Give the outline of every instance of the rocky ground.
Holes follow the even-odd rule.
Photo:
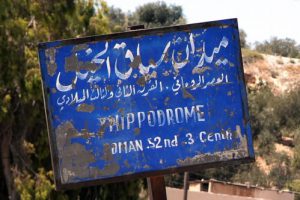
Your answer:
[[[261,54],[248,50],[243,50],[244,69],[245,77],[248,87],[253,89],[257,87],[261,84],[267,84],[271,89],[275,95],[282,95],[300,86],[300,59],[291,58],[271,55]],[[275,151],[279,153],[283,153],[287,155],[292,158],[294,154],[293,148],[290,145],[275,143]],[[256,161],[258,167],[267,174],[269,174],[272,166],[267,164],[266,160],[260,156],[257,156]],[[293,140],[292,138],[284,138],[283,142],[284,141]]]
[[[250,62],[244,62],[244,66],[245,76],[248,87],[256,87],[259,83],[268,84],[270,88],[271,88],[275,95],[278,95],[288,92],[296,87],[300,84],[300,59],[289,58],[285,57],[262,54],[263,59],[257,59]]]

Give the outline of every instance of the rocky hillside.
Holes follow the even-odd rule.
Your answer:
[[[245,76],[248,87],[252,88],[256,87],[260,84],[268,84],[270,88],[271,88],[275,95],[279,95],[289,91],[296,87],[300,84],[300,59],[289,58],[285,57],[269,55],[261,54],[247,49],[243,49],[242,54],[243,54],[244,68]]]
[[[245,77],[247,84],[249,88],[253,89],[257,88],[262,85],[268,85],[276,96],[283,95],[287,93],[295,88],[300,86],[300,59],[289,58],[285,57],[262,54],[258,53],[258,52],[246,49],[243,49],[242,52],[243,56]],[[276,153],[281,153],[287,156],[292,160],[294,156],[295,146],[293,137],[282,137],[280,143],[274,143],[274,149]],[[271,170],[275,164],[269,162],[268,164],[266,157],[262,155],[257,155],[256,160],[256,164],[262,172],[269,176]]]

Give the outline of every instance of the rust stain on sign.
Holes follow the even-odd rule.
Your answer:
[[[134,59],[130,64],[129,66],[135,69],[137,69],[139,66],[141,62],[141,57],[140,56],[136,56],[135,58],[134,56]]]
[[[91,163],[95,162],[95,157],[92,152],[86,150],[84,145],[71,141],[85,136],[76,130],[71,122],[67,121],[56,128],[56,136],[58,152],[59,158],[63,158],[60,164],[62,181],[66,183],[79,178],[83,178],[113,175],[119,171],[120,167],[114,160],[111,151],[109,144],[104,144],[101,159],[102,159],[109,163],[101,169],[91,166]],[[76,157],[76,159],[73,158]]]
[[[54,76],[54,73],[55,75],[57,69],[57,65],[55,61],[56,49],[54,48],[50,48],[45,51],[45,54],[48,59],[47,62],[47,71],[50,76]]]
[[[202,67],[195,68],[192,70],[192,74],[202,74],[208,70],[211,70],[211,68],[207,66]]]
[[[72,54],[72,55],[66,58],[65,61],[65,72],[80,72],[78,71],[83,70],[94,71],[100,68],[96,63],[88,62],[79,61],[78,57],[74,54]]]
[[[193,157],[188,157],[184,159],[179,159],[177,160],[177,164],[185,166],[186,165],[192,165],[196,163],[206,163],[222,161],[242,158],[248,155],[249,153],[247,147],[247,138],[241,134],[241,129],[239,125],[238,126],[237,124],[236,129],[233,133],[233,137],[237,138],[241,141],[235,145],[235,149],[230,150],[226,151],[217,151],[212,153],[200,154]]]
[[[86,112],[90,113],[94,111],[95,110],[95,106],[93,105],[88,104],[84,103],[83,104],[79,104],[76,109],[78,112]]]

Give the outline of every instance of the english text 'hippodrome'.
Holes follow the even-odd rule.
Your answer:
[[[154,110],[150,110],[146,112],[126,113],[126,114],[110,116],[99,118],[100,123],[101,127],[108,127],[110,132],[115,131],[130,130],[135,128],[152,127],[159,127],[168,126],[176,124],[180,124],[184,123],[188,124],[192,122],[204,122],[205,118],[204,105],[196,105],[189,107],[180,107]]]

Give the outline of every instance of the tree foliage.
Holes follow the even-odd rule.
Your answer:
[[[128,18],[126,14],[119,8],[116,8],[112,6],[113,7],[109,7],[109,11],[108,15],[110,23],[109,22],[111,31],[114,32],[121,32],[126,30],[128,26]]]
[[[165,26],[176,25],[185,23],[186,21],[183,15],[183,11],[181,6],[172,5],[168,5],[164,2],[160,2],[150,3],[145,4],[137,8],[134,12],[124,13],[121,9],[114,7],[109,7],[109,11],[108,15],[110,23],[110,27],[113,32],[117,32],[126,31],[130,26],[139,25],[145,25],[145,28],[149,28]]]
[[[97,34],[105,34],[111,32],[109,25],[108,8],[104,1],[95,2],[83,0],[52,1],[26,0],[12,1],[2,0],[0,6],[0,111],[0,156],[1,160],[0,175],[0,199],[79,199],[95,198],[108,199],[137,199],[141,181],[134,181],[126,183],[113,184],[64,192],[54,192],[53,175],[51,168],[49,148],[45,121],[44,107],[42,98],[41,79],[38,61],[37,48],[38,42]]]
[[[134,19],[133,20],[129,20],[139,24],[144,24],[147,28],[151,27],[155,27],[172,25],[181,24],[185,22],[182,9],[180,6],[173,5],[167,6],[168,5],[164,2],[159,1],[159,2],[152,3],[148,3],[137,8],[135,12],[131,15],[130,19]]]
[[[269,40],[270,41],[265,41],[261,43],[257,42],[255,46],[256,50],[262,52],[262,53],[278,55],[286,57],[299,58],[300,58],[300,45],[297,46],[297,44],[295,40],[288,38],[282,39],[276,38],[278,37],[274,37]]]
[[[149,26],[156,25],[169,25],[183,22],[182,9],[178,6],[168,6],[164,3],[157,3],[140,7],[137,11],[131,14],[125,14],[118,8],[109,8],[104,1],[68,0],[64,1],[52,0],[48,1],[30,0],[11,1],[3,0],[0,5],[0,122],[0,156],[1,160],[0,175],[0,200],[8,197],[12,199],[88,199],[137,199],[141,188],[145,184],[141,180],[122,183],[105,185],[78,190],[62,192],[54,192],[53,175],[51,168],[50,155],[48,143],[42,95],[41,82],[37,51],[37,43],[41,42],[99,34],[106,34],[111,32],[124,31],[130,25],[145,23]],[[154,18],[148,19],[146,13],[154,12]]]
[[[247,36],[246,32],[242,29],[239,30],[240,44],[241,48],[248,48],[248,45],[246,40]]]

